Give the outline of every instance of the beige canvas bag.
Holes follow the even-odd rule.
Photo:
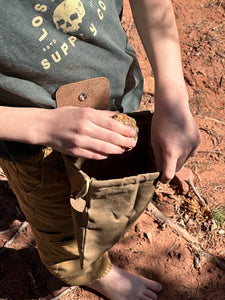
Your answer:
[[[154,171],[154,162],[150,147],[150,131],[152,114],[148,111],[128,114],[135,119],[139,128],[138,141],[135,148],[120,155],[110,155],[108,159],[99,161],[79,159],[62,154],[65,164],[70,182],[71,192],[71,198],[70,200],[75,231],[80,255],[81,267],[85,268],[97,259],[105,252],[113,246],[120,238],[132,225],[146,208],[152,197],[154,192],[156,182],[159,177],[159,173]],[[107,79],[103,78],[97,78],[86,81],[67,85],[62,87],[56,92],[57,106],[74,105],[78,106],[81,100],[83,106],[85,101],[88,100],[87,105],[98,109],[95,98],[104,100],[100,104],[101,109],[107,109],[109,101],[109,85]]]

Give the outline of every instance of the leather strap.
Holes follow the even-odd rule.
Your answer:
[[[110,91],[110,87],[108,79],[104,77],[100,77],[77,82],[72,83],[64,85],[59,88],[56,93],[56,97],[57,107],[70,106],[89,107],[101,110],[108,110],[109,108]]]

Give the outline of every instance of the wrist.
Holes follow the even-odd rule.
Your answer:
[[[30,124],[30,128],[29,132],[27,132],[28,143],[32,144],[49,146],[50,142],[50,138],[49,138],[52,125],[52,116],[52,109],[34,109],[36,110],[32,112],[32,120]]]
[[[189,106],[189,97],[188,92],[186,88],[185,82],[181,80],[182,81],[176,81],[168,80],[168,81],[161,83],[156,81],[155,88],[155,108],[157,109],[163,107],[168,107],[185,106],[183,107]]]

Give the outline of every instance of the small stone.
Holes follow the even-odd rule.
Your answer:
[[[152,234],[149,232],[145,233],[144,234],[144,235],[148,240],[151,245],[152,241]]]
[[[187,220],[188,222],[189,218],[190,218],[188,214],[185,214],[184,216],[185,220]]]
[[[181,226],[184,227],[185,227],[185,224],[182,218],[180,221]]]
[[[221,229],[217,232],[221,235],[223,235],[225,232],[223,229]]]
[[[142,227],[140,223],[137,223],[135,226],[135,231],[138,235],[139,234],[142,232]]]

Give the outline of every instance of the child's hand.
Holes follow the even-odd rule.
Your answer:
[[[50,146],[54,149],[60,152],[74,156],[92,159],[104,159],[110,154],[120,154],[124,152],[126,148],[134,148],[135,142],[132,138],[135,134],[134,130],[128,126],[126,126],[111,118],[116,113],[114,112],[97,110],[90,108],[64,107],[62,108],[58,108],[49,112],[49,121],[46,130],[44,145]]]
[[[162,107],[158,107],[153,115],[152,126],[151,142],[155,158],[157,169],[162,172],[161,182],[168,183],[173,178],[175,174],[183,165],[190,156],[194,156],[196,153],[201,141],[201,136],[198,128],[187,104],[179,104],[177,105],[166,105]]]

